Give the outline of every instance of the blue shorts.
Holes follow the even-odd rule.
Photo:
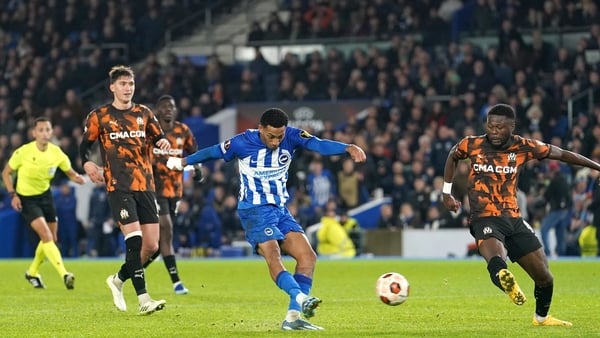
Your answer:
[[[287,208],[274,205],[263,205],[245,209],[238,209],[238,213],[243,228],[245,232],[246,239],[255,251],[258,244],[272,240],[280,241],[285,239],[285,235],[290,232],[297,232],[304,233],[302,228],[289,212]]]

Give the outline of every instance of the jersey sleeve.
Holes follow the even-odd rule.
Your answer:
[[[550,145],[541,141],[537,140],[530,139],[526,139],[526,143],[532,150],[532,154],[534,158],[539,160],[544,159],[548,157],[550,153],[551,147]]]
[[[60,159],[58,166],[62,171],[66,173],[67,172],[72,168],[71,162],[69,158],[61,149],[57,147],[57,152],[56,150],[57,155]]]
[[[83,139],[89,141],[96,141],[99,135],[99,123],[98,116],[96,111],[91,111],[88,115],[86,119],[84,131]]]
[[[197,151],[198,147],[197,142],[192,132],[187,125],[183,124],[182,123],[182,127],[184,131],[185,137],[184,146],[184,150],[187,154],[191,154]]]
[[[454,158],[458,160],[462,160],[468,158],[468,138],[464,137],[460,142],[456,144],[454,154]]]
[[[99,119],[96,111],[94,110],[88,114],[85,123],[84,133],[80,144],[79,151],[80,156],[82,164],[86,163],[89,159],[92,145],[98,139],[100,132],[100,128]]]
[[[148,122],[146,126],[146,131],[147,139],[153,144],[154,144],[161,139],[165,137],[159,122],[152,110],[144,106],[148,114]]]
[[[239,134],[221,143],[219,148],[220,148],[222,154],[222,158],[226,161],[230,161],[236,158],[239,154],[239,150],[244,148],[244,138],[243,134]]]
[[[15,150],[9,159],[8,164],[10,168],[14,171],[16,171],[21,167],[22,163],[22,155],[24,152],[22,148],[20,147]]]

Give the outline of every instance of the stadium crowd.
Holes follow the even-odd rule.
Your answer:
[[[256,58],[245,65],[226,65],[214,54],[203,65],[172,55],[162,64],[153,53],[164,28],[185,14],[171,1],[150,1],[136,7],[125,1],[89,2],[16,0],[3,4],[0,20],[0,161],[2,168],[12,151],[28,139],[27,130],[31,119],[44,114],[54,120],[56,140],[78,169],[77,145],[81,137],[83,120],[93,103],[80,99],[80,93],[102,81],[111,65],[138,61],[136,102],[152,104],[162,93],[176,97],[181,121],[195,124],[229,105],[257,101],[298,101],[360,99],[372,101],[365,118],[351,120],[342,125],[325,124],[325,130],[311,131],[318,136],[356,143],[368,152],[367,164],[358,166],[344,158],[321,158],[313,154],[301,154],[290,173],[291,209],[304,227],[317,222],[330,208],[349,210],[381,192],[392,199],[391,208],[382,208],[380,227],[395,229],[406,227],[423,228],[466,227],[466,212],[451,214],[440,203],[443,166],[449,150],[462,136],[481,133],[487,107],[501,101],[513,105],[518,113],[517,133],[555,144],[600,161],[600,62],[590,59],[588,51],[600,49],[599,1],[428,0],[415,2],[383,0],[369,1],[283,1],[287,20],[275,11],[264,27],[258,22],[251,23],[247,40],[257,47]],[[221,245],[244,239],[235,212],[238,180],[235,166],[217,162],[201,186],[186,179],[186,192],[177,216],[175,242],[182,255],[218,255]],[[556,168],[565,176],[571,190],[570,220],[566,230],[566,250],[560,254],[579,255],[578,235],[591,221],[589,205],[600,201],[600,190],[595,183],[597,173],[545,163],[530,163],[521,174],[519,183],[525,214],[532,224],[541,224],[547,209],[544,192]],[[316,50],[304,60],[288,52],[276,66],[265,62],[258,47],[267,40],[296,40],[333,37],[360,38],[389,42],[389,48],[366,47],[354,49],[349,55],[331,47],[324,55]],[[119,253],[119,238],[107,208],[94,207],[80,228],[79,238],[89,238],[85,254],[112,255]],[[586,33],[573,49],[545,41],[543,32],[570,28]],[[596,105],[575,101],[572,126],[566,116],[569,98],[590,88]],[[466,33],[497,37],[497,43],[484,49],[465,37]],[[464,198],[467,167],[461,163],[455,183],[455,196]],[[100,43],[126,43],[128,54],[119,49],[98,49]],[[103,205],[102,187],[92,193],[93,206]],[[64,256],[80,254],[77,240]],[[190,1],[188,10],[195,10],[200,2]],[[67,189],[57,189],[57,193],[68,193]],[[600,224],[600,214],[593,223]]]

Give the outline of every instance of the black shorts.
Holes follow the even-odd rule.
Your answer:
[[[21,214],[26,223],[29,224],[34,220],[40,217],[44,217],[47,223],[57,222],[57,218],[55,206],[51,191],[50,189],[40,195],[26,196],[18,195],[22,205]]]
[[[108,192],[107,199],[112,211],[113,217],[120,225],[124,225],[138,221],[142,224],[158,223],[158,208],[154,192],[146,191],[133,191],[129,192],[117,191]]]
[[[176,215],[179,204],[180,199],[176,198],[157,197],[158,208],[158,212],[160,216],[166,215],[170,215],[173,219]]]
[[[489,217],[484,217],[473,219],[470,224],[470,233],[478,241],[492,237],[496,238],[503,243],[507,250],[509,258],[514,262],[526,255],[542,247],[541,243],[535,234],[533,229],[523,218]]]

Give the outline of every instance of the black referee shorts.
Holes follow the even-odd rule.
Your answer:
[[[55,206],[52,194],[50,188],[47,191],[39,195],[27,196],[18,195],[21,201],[22,207],[21,214],[26,223],[29,224],[34,220],[40,217],[44,217],[47,223],[57,222],[57,218]]]

